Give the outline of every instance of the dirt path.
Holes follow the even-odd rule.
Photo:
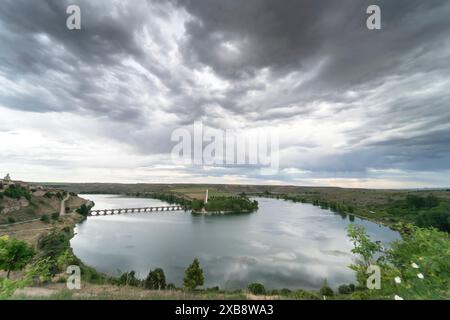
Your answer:
[[[61,216],[65,215],[65,202],[70,198],[70,194],[66,194],[68,195],[61,201],[60,213],[60,217]]]
[[[32,219],[18,222],[13,223],[1,224],[0,227],[7,227],[17,225],[23,224],[31,222],[40,220],[40,218],[34,218],[36,219]]]

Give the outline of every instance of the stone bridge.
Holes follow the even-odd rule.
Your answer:
[[[90,216],[107,215],[113,215],[131,213],[144,213],[162,211],[180,211],[184,210],[184,211],[188,210],[188,208],[184,206],[178,205],[172,205],[170,206],[159,206],[153,207],[133,208],[111,209],[94,210],[90,210],[89,214]]]

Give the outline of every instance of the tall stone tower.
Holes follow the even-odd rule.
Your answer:
[[[205,198],[204,204],[205,202],[205,204],[208,203],[208,189],[206,189]]]

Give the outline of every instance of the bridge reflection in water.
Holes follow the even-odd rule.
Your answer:
[[[154,207],[134,208],[109,209],[95,210],[90,210],[89,214],[90,216],[107,215],[113,215],[131,213],[144,213],[162,211],[186,211],[190,208],[183,206],[178,205],[175,205],[171,206],[158,206]]]

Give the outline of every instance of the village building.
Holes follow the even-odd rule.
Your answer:
[[[9,188],[10,185],[14,185],[14,183],[11,178],[9,174],[9,173],[2,179],[0,179],[0,191],[2,192],[8,188]]]
[[[20,181],[13,181],[11,178],[9,173],[2,179],[0,179],[0,192],[2,192],[10,187],[10,186],[15,185],[22,187],[28,190],[29,190],[29,186],[26,182]]]

